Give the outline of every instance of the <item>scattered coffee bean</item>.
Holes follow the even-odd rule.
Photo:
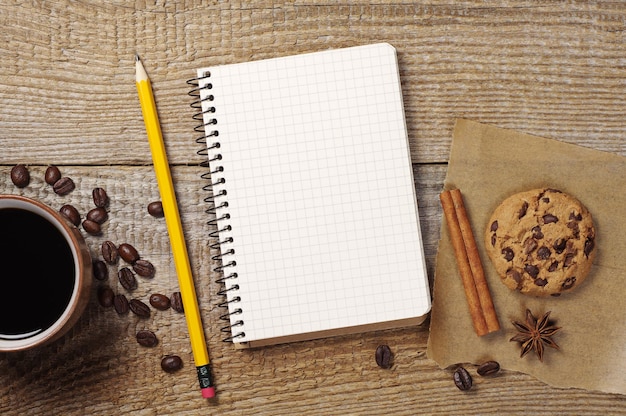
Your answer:
[[[184,309],[182,300],[181,293],[177,291],[172,294],[170,298],[170,301],[172,309],[179,313],[184,313]]]
[[[137,282],[135,276],[129,268],[125,267],[118,271],[118,278],[120,283],[127,291],[131,291],[137,289]]]
[[[75,189],[75,185],[72,179],[68,177],[62,177],[53,184],[53,189],[56,194],[63,196],[68,194]]]
[[[156,346],[158,344],[158,340],[156,336],[152,331],[146,330],[139,330],[136,335],[136,339],[139,344],[145,347],[151,348]]]
[[[132,264],[137,261],[140,257],[136,249],[131,245],[127,243],[123,243],[118,246],[118,252],[120,257],[127,262]]]
[[[114,308],[119,315],[124,315],[128,313],[130,308],[129,303],[125,295],[121,294],[117,294],[113,299],[113,304]]]
[[[94,208],[89,211],[86,216],[87,219],[102,225],[107,219],[108,215],[107,211],[103,208],[97,207],[99,208]]]
[[[158,218],[163,217],[164,215],[162,203],[161,201],[155,201],[148,204],[147,209],[148,213],[152,216]]]
[[[161,367],[165,372],[172,373],[177,371],[181,369],[183,365],[182,359],[176,355],[167,355],[162,359],[161,363]]]
[[[479,366],[477,369],[477,373],[481,376],[488,376],[492,375],[496,373],[500,370],[500,366],[498,362],[494,361],[487,361]]]
[[[106,265],[103,261],[99,260],[95,260],[92,262],[93,270],[93,277],[97,280],[98,280],[102,281],[107,279],[108,277],[108,269]]]
[[[102,286],[98,288],[98,290],[97,295],[99,303],[102,307],[108,307],[106,308],[113,306],[113,302],[115,295],[112,289],[106,286]]]
[[[92,235],[97,235],[101,233],[101,228],[100,224],[91,220],[87,219],[82,222],[83,229],[88,233]]]
[[[52,185],[61,178],[61,174],[57,166],[51,165],[46,170],[44,175],[44,179],[47,184]]]
[[[162,294],[152,294],[149,299],[149,303],[155,308],[159,310],[166,310],[171,306],[171,302],[170,299],[166,296]]]
[[[109,201],[108,195],[104,189],[100,187],[95,187],[92,192],[92,196],[95,206],[99,208],[105,208]]]
[[[118,258],[118,251],[117,247],[112,241],[106,241],[102,243],[101,249],[102,255],[104,259],[107,263],[112,264],[116,263]]]
[[[472,385],[472,378],[465,368],[460,367],[455,370],[453,376],[454,382],[458,389],[465,391],[471,389]]]
[[[130,310],[139,317],[144,319],[150,317],[150,310],[149,306],[145,304],[145,303],[138,299],[131,299],[129,303]]]
[[[375,359],[378,366],[384,369],[388,369],[391,368],[392,364],[393,355],[389,346],[385,345],[381,345],[377,347],[375,354]]]
[[[152,263],[146,260],[140,259],[135,261],[132,266],[134,271],[139,275],[143,277],[149,278],[153,277],[155,273],[155,269]]]
[[[11,169],[10,176],[13,184],[19,188],[24,188],[29,184],[30,180],[30,175],[29,171],[25,165],[21,164],[17,164]]]
[[[74,206],[69,204],[64,204],[60,209],[60,213],[64,215],[71,223],[78,227],[80,225],[81,219],[80,215],[78,211]]]

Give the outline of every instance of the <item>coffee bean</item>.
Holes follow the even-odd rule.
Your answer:
[[[177,371],[181,369],[183,365],[182,359],[176,355],[167,355],[162,359],[161,363],[161,367],[165,372],[172,373]]]
[[[163,217],[164,215],[162,203],[161,201],[155,201],[148,204],[147,209],[148,213],[152,216],[158,218]]]
[[[170,298],[170,301],[172,309],[180,313],[184,313],[184,309],[182,300],[181,293],[177,291],[172,294]]]
[[[29,171],[25,165],[21,164],[17,164],[11,169],[10,176],[13,184],[19,188],[24,188],[29,184],[30,180],[30,175]]]
[[[158,344],[158,340],[156,336],[152,331],[146,330],[139,330],[136,335],[136,339],[139,344],[145,347],[150,347],[148,348],[154,347]]]
[[[137,289],[137,282],[135,276],[129,268],[125,267],[118,271],[118,278],[120,283],[127,291],[131,291]]]
[[[60,209],[60,213],[64,215],[71,223],[78,227],[80,224],[81,219],[80,215],[78,211],[74,206],[69,204],[64,204]]]
[[[56,194],[63,196],[68,194],[75,189],[75,185],[72,179],[68,177],[62,177],[53,184],[53,189]]]
[[[113,299],[113,304],[114,308],[119,315],[124,315],[128,313],[130,308],[129,303],[125,295],[121,294],[117,294]]]
[[[381,345],[377,347],[375,354],[375,359],[378,366],[384,369],[388,369],[391,368],[392,364],[393,355],[389,346],[385,345]]]
[[[155,273],[155,269],[151,262],[146,260],[140,259],[135,261],[132,266],[134,271],[139,275],[143,277],[149,278],[153,277]]]
[[[99,303],[102,307],[108,307],[106,308],[113,306],[113,302],[115,295],[112,289],[108,287],[104,286],[102,286],[98,288],[98,290],[97,295]]]
[[[99,208],[94,208],[89,211],[86,216],[87,219],[102,225],[107,219],[108,215],[107,211],[103,208],[97,207]]]
[[[97,235],[101,233],[101,229],[100,224],[91,220],[87,219],[82,222],[83,229],[88,233],[92,235]]]
[[[138,299],[131,299],[129,303],[130,310],[139,317],[145,319],[150,317],[150,310],[149,306],[145,304],[145,303]]]
[[[171,306],[171,302],[169,298],[162,294],[157,294],[152,294],[149,299],[149,303],[155,308],[159,310],[166,310]]]
[[[131,264],[138,260],[140,258],[138,253],[136,249],[131,245],[127,243],[123,243],[118,246],[118,252],[121,258],[127,262]]]
[[[107,263],[112,264],[116,263],[118,258],[118,250],[116,246],[112,241],[106,241],[102,243],[101,249],[102,255],[104,259]]]
[[[453,376],[454,382],[457,387],[458,388],[463,391],[466,391],[472,388],[472,378],[465,368],[460,367],[455,370]]]
[[[100,187],[97,187],[93,189],[92,194],[92,198],[96,207],[101,208],[105,208],[109,201],[108,195],[104,189]]]
[[[492,375],[496,373],[500,370],[500,366],[498,362],[494,361],[487,361],[479,366],[477,369],[477,373],[481,376],[488,376]]]
[[[61,173],[57,167],[53,165],[50,165],[46,170],[44,175],[44,179],[46,183],[50,185],[54,185],[61,177]]]
[[[103,261],[99,260],[95,260],[92,262],[93,270],[93,277],[98,280],[102,281],[107,279],[108,277],[108,269],[106,265]]]

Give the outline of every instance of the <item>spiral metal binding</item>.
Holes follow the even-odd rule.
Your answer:
[[[228,207],[228,202],[222,199],[228,194],[224,188],[214,194],[215,187],[225,185],[225,179],[219,176],[224,170],[223,166],[214,166],[215,162],[222,159],[221,154],[217,153],[209,159],[209,151],[220,148],[220,142],[216,140],[220,133],[217,127],[217,118],[209,116],[217,111],[212,104],[215,97],[211,94],[201,97],[201,91],[212,89],[212,84],[207,82],[200,86],[201,81],[207,81],[211,76],[210,72],[206,72],[200,77],[191,79],[186,82],[191,88],[188,94],[195,99],[189,106],[198,111],[191,117],[200,123],[193,130],[201,135],[194,140],[202,147],[195,153],[204,157],[199,166],[211,169],[202,174],[201,178],[209,182],[201,188],[209,194],[203,201],[210,206],[205,212],[212,217],[207,222],[210,228],[209,238],[217,241],[209,244],[209,248],[223,250],[224,245],[234,242],[231,236],[220,240],[220,234],[231,230],[231,225],[219,226],[226,220],[230,218],[230,214],[226,213],[217,217],[217,211]],[[212,256],[212,260],[220,261],[220,265],[214,268],[214,271],[221,274],[220,278],[215,281],[223,287],[217,294],[226,298],[219,306],[229,311],[219,317],[230,324],[222,327],[220,331],[231,334],[222,341],[231,342],[236,339],[245,337],[245,333],[241,329],[238,333],[232,330],[236,328],[241,328],[244,324],[243,320],[231,321],[231,316],[243,314],[242,308],[232,308],[231,304],[239,303],[242,299],[238,296],[234,296],[229,301],[227,295],[239,291],[239,285],[235,283],[226,289],[226,282],[238,277],[236,272],[229,272],[225,270],[236,266],[235,260],[228,261],[224,259],[235,254],[235,249],[229,249]]]

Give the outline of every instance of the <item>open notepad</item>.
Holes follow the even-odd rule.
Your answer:
[[[430,309],[430,296],[423,252],[396,53],[390,44],[370,45],[198,69],[198,80],[204,132],[206,136],[217,230],[213,235],[218,239],[225,296],[231,341],[248,347],[419,324]]]

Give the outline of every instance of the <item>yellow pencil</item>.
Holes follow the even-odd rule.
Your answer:
[[[186,318],[191,346],[203,397],[208,398],[214,397],[215,391],[212,382],[209,356],[207,348],[190,265],[172,180],[153,94],[150,81],[138,55],[136,55],[136,83],[141,107],[152,155],[156,177],[160,193],[168,232]]]

